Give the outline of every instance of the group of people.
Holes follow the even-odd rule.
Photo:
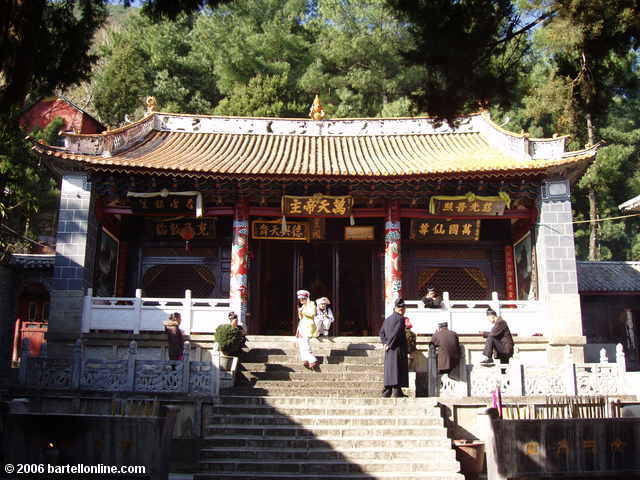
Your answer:
[[[298,312],[298,324],[296,332],[300,359],[303,360],[303,364],[306,368],[313,369],[317,368],[319,362],[311,350],[310,339],[315,337],[328,335],[334,318],[330,305],[330,300],[326,297],[321,297],[314,301],[310,299],[310,292],[306,290],[297,290],[297,298],[299,303]]]
[[[408,322],[405,316],[406,306],[403,299],[397,299],[394,304],[394,312],[384,320],[380,333],[380,339],[385,350],[384,373],[384,387],[381,397],[405,397],[401,389],[408,386],[408,350],[405,329]],[[492,309],[488,308],[486,314],[493,328],[488,332],[481,332],[486,339],[481,365],[486,366],[493,365],[494,352],[496,358],[502,363],[507,363],[514,352],[514,342],[506,321]],[[448,329],[448,322],[440,322],[437,330],[432,336],[431,343],[435,346],[437,353],[436,358],[438,373],[442,375],[447,375],[459,365],[461,355],[458,333]],[[439,308],[439,306],[427,308]]]

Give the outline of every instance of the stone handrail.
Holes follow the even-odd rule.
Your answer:
[[[84,298],[82,318],[82,332],[87,333],[94,330],[132,331],[136,334],[142,331],[164,331],[163,323],[171,313],[177,312],[181,314],[181,328],[186,334],[197,333],[213,333],[219,324],[228,323],[228,314],[231,310],[230,299],[215,299],[207,298],[203,299],[191,298],[191,291],[186,289],[184,298],[148,298],[142,297],[142,291],[137,288],[135,297],[93,297],[91,288]]]
[[[457,369],[448,375],[439,375],[437,371],[435,351],[431,345],[427,361],[428,388],[429,396],[474,396],[487,397],[498,387],[504,396],[552,396],[595,395],[619,395],[632,394],[633,382],[627,381],[625,354],[622,345],[618,344],[616,348],[616,362],[610,362],[604,352],[599,363],[575,363],[572,358],[571,347],[566,345],[563,362],[559,365],[523,365],[517,351],[507,364],[496,363],[492,366],[482,366],[478,364],[460,364]]]
[[[425,308],[420,300],[406,300],[406,315],[410,320],[413,326],[412,330],[416,333],[423,334],[432,334],[437,328],[439,322],[448,322],[450,329],[454,330],[459,334],[477,334],[481,331],[490,330],[490,326],[486,318],[486,311],[489,306],[506,320],[512,333],[520,336],[547,335],[548,327],[546,320],[547,316],[543,315],[545,306],[542,302],[535,300],[499,300],[497,292],[493,292],[490,300],[450,300],[448,292],[443,292],[442,308]]]
[[[82,391],[167,393],[187,393],[195,395],[209,395],[215,397],[219,395],[220,384],[219,351],[213,349],[210,362],[198,362],[190,360],[191,349],[189,341],[185,342],[183,360],[154,360],[138,359],[137,342],[130,341],[127,358],[119,360],[96,359],[87,357],[81,339],[76,340],[71,357],[48,357],[45,347],[39,357],[30,357],[29,352],[29,340],[24,338],[22,346],[19,380],[21,386],[31,389],[44,389]]]

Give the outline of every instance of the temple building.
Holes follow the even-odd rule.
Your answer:
[[[49,319],[49,342],[63,344],[102,332],[138,334],[162,331],[162,322],[171,311],[182,311],[186,333],[210,335],[231,310],[237,312],[250,334],[293,335],[297,323],[295,290],[310,289],[312,298],[329,297],[336,319],[331,334],[343,336],[375,335],[397,296],[405,298],[415,331],[428,335],[443,318],[459,333],[471,335],[486,329],[485,309],[490,306],[504,317],[517,337],[535,339],[538,357],[553,362],[567,344],[580,362],[585,341],[582,330],[570,200],[571,185],[596,156],[597,147],[567,153],[565,136],[537,140],[499,128],[485,112],[460,117],[453,126],[427,118],[325,119],[318,104],[312,119],[248,118],[161,113],[151,110],[141,121],[100,134],[66,134],[64,147],[36,144],[34,148],[62,178],[56,250]],[[442,309],[425,309],[420,301],[429,285],[444,295]]]

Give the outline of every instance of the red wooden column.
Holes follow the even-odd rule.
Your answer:
[[[505,291],[507,300],[517,300],[516,294],[515,271],[514,262],[513,249],[512,245],[507,245],[504,247],[505,269],[506,287]]]
[[[244,325],[245,331],[249,331],[249,327],[246,322],[248,299],[248,277],[249,237],[249,227],[248,202],[242,199],[234,208],[233,236],[232,245],[230,275],[230,301],[232,310],[238,315],[239,324]]]
[[[400,217],[399,205],[397,201],[388,201],[385,214],[385,229],[384,233],[385,245],[384,272],[385,294],[385,316],[390,315],[393,311],[395,300],[402,296],[402,275],[401,252],[401,240]]]

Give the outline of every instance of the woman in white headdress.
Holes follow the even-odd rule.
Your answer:
[[[334,317],[331,308],[329,307],[330,303],[329,299],[326,297],[321,297],[315,301],[317,306],[315,318],[315,323],[318,335],[328,336],[330,328],[334,320]]]
[[[305,367],[313,369],[318,365],[317,359],[312,353],[310,345],[310,338],[317,336],[316,326],[314,322],[314,318],[316,314],[316,305],[310,298],[310,293],[305,290],[298,290],[297,295],[300,306],[298,309],[298,317],[299,321],[296,333],[298,343],[300,359],[302,360]]]

